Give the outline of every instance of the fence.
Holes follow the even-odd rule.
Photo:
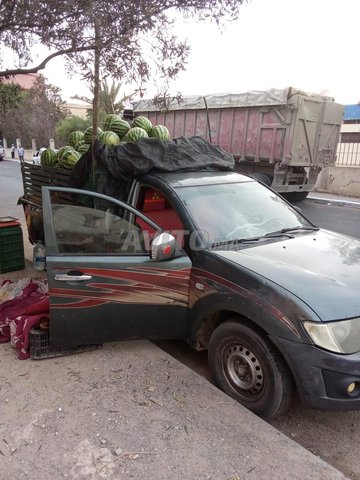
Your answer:
[[[337,153],[336,166],[353,167],[360,167],[360,124],[343,124],[341,130],[340,139],[338,144]]]

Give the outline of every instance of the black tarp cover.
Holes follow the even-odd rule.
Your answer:
[[[125,198],[132,180],[138,175],[150,172],[172,172],[210,170],[232,171],[235,165],[233,156],[225,151],[220,147],[212,144],[201,137],[194,136],[189,138],[181,137],[167,141],[163,141],[156,139],[146,138],[140,139],[136,142],[130,142],[114,147],[108,147],[96,141],[95,147],[97,164],[98,179],[95,191],[120,199]],[[70,179],[70,185],[79,188],[83,188],[90,184],[89,180],[91,176],[91,148],[88,153],[82,156],[75,166]]]

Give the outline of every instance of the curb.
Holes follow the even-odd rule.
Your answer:
[[[356,208],[360,208],[360,199],[357,201],[342,199],[344,198],[340,199],[328,198],[318,197],[315,195],[310,195],[312,196],[308,196],[307,200],[309,200],[313,201],[317,203],[330,205],[330,204],[338,206],[346,206]]]

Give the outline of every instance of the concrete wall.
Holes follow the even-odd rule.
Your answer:
[[[316,191],[355,197],[360,197],[360,167],[344,167],[337,166],[333,167],[327,167],[323,169],[318,178],[315,188]]]

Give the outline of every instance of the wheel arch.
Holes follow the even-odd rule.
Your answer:
[[[190,326],[187,338],[188,343],[196,350],[202,350],[206,349],[212,332],[222,323],[235,317],[241,321],[245,322],[261,334],[268,337],[277,336],[291,340],[299,340],[302,335],[296,325],[269,304],[262,306],[252,302],[245,301],[241,298],[237,301],[232,297],[214,296],[210,299],[199,300],[194,306],[191,313]]]
[[[236,309],[230,308],[219,308],[211,312],[199,319],[195,328],[194,327],[189,338],[189,342],[192,347],[197,350],[206,350],[211,336],[211,335],[216,328],[221,324],[231,320],[244,323],[258,332],[259,334],[264,335],[270,338],[271,336],[268,332],[257,323],[249,316]]]

